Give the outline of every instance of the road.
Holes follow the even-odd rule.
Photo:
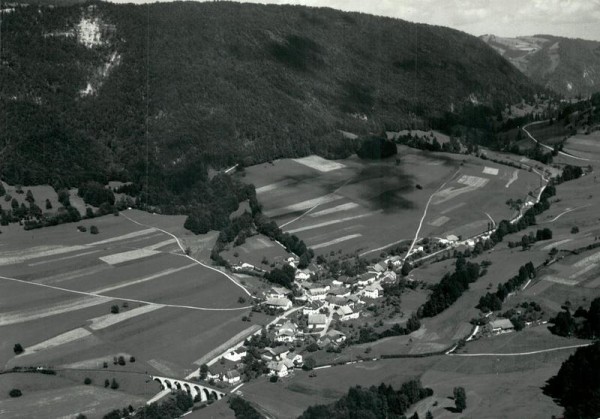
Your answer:
[[[532,140],[537,144],[551,151],[555,151],[553,148],[536,140],[526,128],[530,126],[550,122],[547,120],[543,121],[538,121],[527,124],[521,128],[528,136]],[[578,157],[568,153],[563,152],[562,150],[557,153],[562,156],[582,161],[594,161],[589,159]]]
[[[564,215],[571,212],[575,211],[579,209],[585,208],[590,206],[592,204],[587,204],[589,205],[586,205],[570,209],[568,209],[559,214],[551,220],[543,222],[544,223],[551,223],[557,220]]]
[[[491,356],[496,357],[519,356],[524,356],[537,354],[557,351],[561,350],[572,349],[578,348],[585,347],[592,345],[594,343],[586,343],[584,344],[574,345],[545,349],[534,351],[527,352],[509,353],[468,353],[458,354],[452,353],[446,354],[450,356],[469,357],[482,357]]]
[[[203,267],[214,271],[224,276],[245,292],[249,297],[251,294],[244,286],[239,283],[232,277],[226,273],[218,269],[203,263],[187,254],[185,249],[181,243],[178,237],[171,233],[165,230],[159,228],[155,226],[141,223],[129,217],[121,212],[121,216],[137,225],[146,227],[153,228],[166,234],[170,236],[175,239],[184,256],[192,261],[197,264]]]

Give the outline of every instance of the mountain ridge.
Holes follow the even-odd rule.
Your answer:
[[[338,132],[339,128],[362,135],[405,127],[427,127],[467,106],[503,107],[541,90],[476,37],[451,29],[323,8],[226,3],[176,3],[137,6],[102,3],[50,8],[22,7],[5,16],[1,73],[6,81],[0,89],[5,129],[0,135],[2,178],[17,184],[45,183],[74,185],[85,180],[123,179],[141,183],[147,175],[158,188],[179,195],[206,178],[206,166],[222,166],[241,161],[251,164],[281,157],[295,157],[315,153],[328,157],[344,156],[355,150]]]

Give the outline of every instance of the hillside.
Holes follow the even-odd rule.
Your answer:
[[[529,37],[503,38],[492,35],[484,35],[479,38],[491,46],[501,55],[512,63],[535,82],[568,97],[574,97],[579,95],[588,96],[600,90],[600,42],[565,38],[548,35],[537,35]]]
[[[538,90],[527,78],[477,38],[451,29],[353,13],[293,6],[266,6],[225,2],[138,5],[99,4],[53,8],[19,7],[3,14],[0,104],[0,174],[6,182],[18,184],[50,183],[76,185],[84,179],[120,179],[143,183],[148,175],[152,200],[177,204],[164,190],[178,196],[205,181],[207,166],[222,167],[243,160],[248,164],[275,158],[306,155],[343,156],[354,151],[337,129],[363,134],[407,127],[429,126],[472,103],[498,106],[532,96]]]

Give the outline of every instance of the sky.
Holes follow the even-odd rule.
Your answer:
[[[511,37],[523,35],[547,34],[600,41],[600,0],[246,0],[244,2],[278,4],[292,4],[319,7],[328,7],[348,11],[355,11],[384,16],[399,18],[409,21],[448,26],[475,35],[491,34]],[[153,2],[157,0],[111,0],[115,2],[131,2],[138,3]]]

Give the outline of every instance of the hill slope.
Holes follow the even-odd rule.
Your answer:
[[[535,82],[568,97],[580,95],[588,96],[600,90],[600,42],[566,38],[547,35],[537,35],[530,37],[503,38],[492,35],[484,35],[479,38],[494,48],[498,53],[511,62],[520,70]]]
[[[148,174],[154,186],[178,193],[204,180],[207,165],[226,165],[244,158],[248,162],[315,153],[330,156],[348,154],[350,146],[336,130],[343,129],[361,134],[412,125],[421,126],[473,102],[502,104],[530,96],[538,90],[528,79],[476,37],[450,29],[367,15],[304,7],[192,2],[143,5],[99,4],[54,8],[20,7],[4,15],[0,97],[2,129],[0,133],[0,176],[12,183],[76,183],[89,178],[141,181]]]

